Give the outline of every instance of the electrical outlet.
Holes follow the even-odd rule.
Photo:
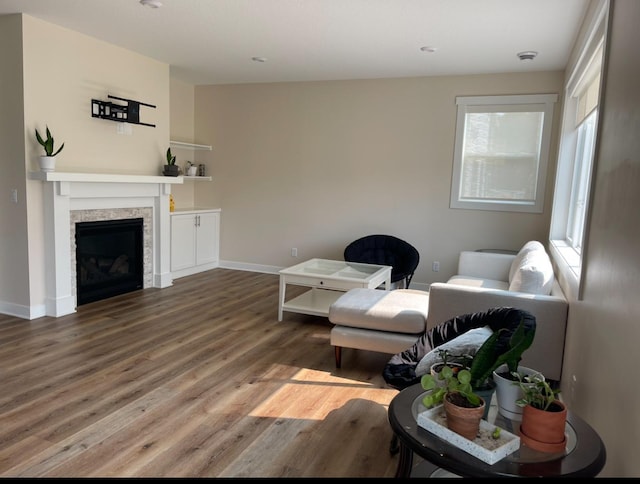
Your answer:
[[[18,202],[18,198],[17,189],[12,189],[11,191],[10,200],[12,203],[17,204]]]
[[[291,256],[293,257],[297,257],[298,255],[297,248],[291,248]]]
[[[433,261],[432,266],[432,271],[435,272],[439,272],[440,267],[440,263],[437,261]]]

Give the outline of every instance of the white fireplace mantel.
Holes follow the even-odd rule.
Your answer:
[[[71,267],[70,216],[72,210],[92,210],[147,207],[151,207],[153,211],[153,286],[162,288],[172,285],[170,266],[170,222],[169,199],[172,184],[183,184],[183,177],[61,172],[31,172],[30,179],[43,181],[44,207],[44,225],[46,289],[45,315],[57,317],[75,312],[76,308],[76,295],[73,288],[72,279],[75,275],[75,269]]]

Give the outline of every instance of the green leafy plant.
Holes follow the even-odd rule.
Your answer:
[[[514,332],[509,341],[509,348],[500,354],[498,350],[498,341],[501,333],[507,329],[501,329],[492,333],[478,350],[473,357],[469,370],[471,374],[471,384],[474,389],[477,389],[485,387],[494,370],[500,366],[506,364],[510,373],[517,371],[523,352],[531,346],[535,336],[535,325],[529,329],[525,327],[523,318]]]
[[[171,154],[171,149],[169,146],[166,153],[167,165],[175,165],[176,161],[176,156]]]
[[[523,393],[523,397],[515,402],[520,408],[529,405],[540,410],[550,411],[554,403],[558,400],[557,396],[561,391],[558,389],[553,389],[543,375],[539,373],[523,376],[517,372],[511,373],[517,379],[517,383],[520,387]]]
[[[481,400],[479,396],[473,392],[471,381],[471,372],[467,369],[462,369],[456,372],[451,366],[444,366],[435,378],[432,374],[426,374],[421,377],[421,384],[424,390],[431,390],[433,391],[423,397],[423,404],[428,408],[432,407],[442,402],[447,395],[451,393],[457,393],[464,397],[471,407],[477,407],[481,405]],[[437,380],[444,381],[444,385],[439,386]]]
[[[35,133],[36,137],[39,144],[43,146],[46,156],[50,157],[55,156],[63,150],[64,146],[64,142],[54,153],[54,140],[47,125],[46,130],[46,140],[42,138],[42,137],[36,128]]]

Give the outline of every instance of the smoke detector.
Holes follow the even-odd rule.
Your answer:
[[[532,61],[538,54],[538,52],[534,51],[525,51],[517,53],[518,58],[522,61]]]

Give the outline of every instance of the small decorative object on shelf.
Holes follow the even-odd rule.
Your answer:
[[[199,164],[198,167],[198,176],[205,176],[205,165],[203,164]]]
[[[37,141],[44,149],[45,155],[39,158],[41,171],[48,172],[54,171],[56,159],[56,155],[61,152],[64,147],[64,143],[56,150],[54,151],[54,140],[47,125],[46,128],[46,140],[42,138],[37,129],[35,131]]]

